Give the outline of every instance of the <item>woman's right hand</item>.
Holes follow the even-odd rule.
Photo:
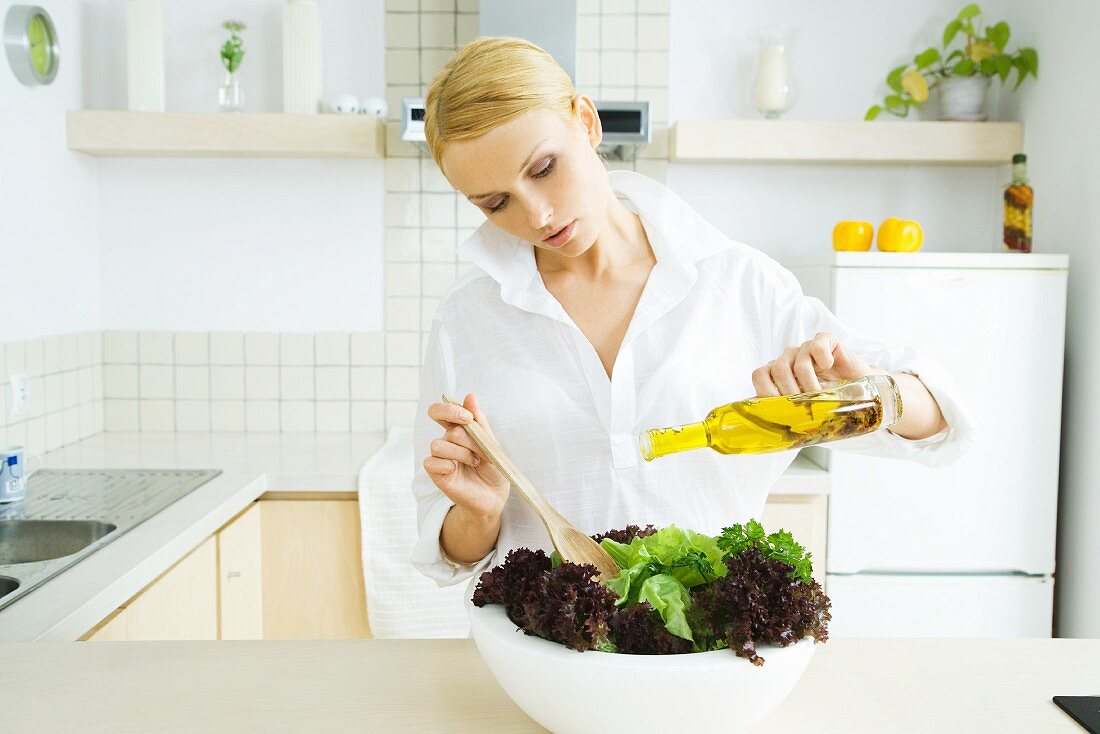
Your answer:
[[[477,517],[487,519],[498,518],[502,513],[510,491],[510,483],[480,451],[463,426],[475,419],[492,436],[487,419],[479,409],[476,397],[471,393],[466,396],[462,406],[442,402],[429,404],[428,416],[446,430],[444,434],[430,443],[430,454],[423,462],[424,469],[435,485],[459,507]]]

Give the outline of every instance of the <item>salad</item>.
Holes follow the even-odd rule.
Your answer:
[[[715,537],[672,526],[660,528],[632,526],[592,536],[614,559],[622,570],[615,578],[601,584],[595,566],[563,562],[558,554],[518,547],[508,553],[504,563],[481,575],[472,599],[475,606],[502,604],[509,618],[527,634],[542,637],[579,651],[593,650],[631,654],[675,654],[727,649],[759,666],[764,663],[756,645],[787,646],[811,635],[817,644],[827,641],[831,602],[811,575],[811,555],[784,530],[768,535],[758,521],[726,527]]]

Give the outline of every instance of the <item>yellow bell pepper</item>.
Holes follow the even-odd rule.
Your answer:
[[[834,228],[832,237],[834,250],[839,251],[865,251],[870,250],[873,236],[873,227],[870,222],[860,221],[840,221]]]
[[[878,232],[877,246],[879,250],[891,252],[914,252],[920,249],[923,242],[923,231],[919,223],[913,220],[904,220],[892,217],[884,221],[880,226]]]

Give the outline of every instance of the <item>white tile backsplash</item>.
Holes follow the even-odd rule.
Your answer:
[[[421,264],[417,263],[391,263],[387,265],[386,282],[386,296],[418,296],[421,290],[420,277]]]
[[[243,400],[245,396],[245,366],[228,366],[218,365],[211,367],[211,389],[210,394],[212,400]]]
[[[175,369],[175,395],[176,399],[199,400],[209,401],[210,396],[210,367],[206,365],[178,365]]]
[[[104,366],[104,398],[130,398],[135,399],[139,397],[138,387],[139,383],[138,376],[138,367],[134,365],[121,365],[109,364]]]
[[[211,430],[211,403],[207,400],[177,400],[175,409],[176,417],[176,426],[178,431],[198,431],[205,432]]]
[[[381,401],[385,400],[385,367],[352,367],[350,377],[351,397],[353,401],[361,401],[366,400]]]
[[[280,396],[280,367],[274,366],[246,366],[245,371],[245,399],[250,400],[277,400]]]
[[[139,333],[139,361],[143,364],[169,365],[174,363],[173,344],[172,333],[161,331],[147,331]]]
[[[420,232],[414,228],[403,228],[389,227],[386,231],[386,262],[419,262],[421,258]]]
[[[419,339],[419,331],[415,332],[390,332],[386,334],[387,344],[387,371],[394,370],[394,365],[411,366],[418,366],[420,362]],[[387,392],[387,398],[391,396]]]
[[[345,366],[341,367],[331,366],[333,367],[317,367],[315,372],[316,386],[316,400],[321,401],[346,401],[350,399],[350,383],[349,368]]]
[[[385,312],[385,324],[387,331],[413,331],[420,327],[417,309],[421,299],[417,297],[395,297],[386,299]]]
[[[351,410],[351,402],[346,401],[320,402],[316,403],[316,430],[320,432],[331,431],[338,431],[345,432],[351,430],[350,416]]]
[[[279,355],[279,339],[277,334],[267,333],[250,333],[245,335],[244,342],[244,363],[251,365],[276,365],[280,364]]]
[[[146,400],[142,399],[140,403],[140,430],[162,432],[175,430],[175,408],[174,401],[161,399]]]
[[[280,418],[280,401],[270,400],[268,401],[248,401],[245,405],[245,426],[244,430],[262,432],[279,432],[281,427]]]
[[[415,49],[419,47],[419,30],[418,13],[387,13],[385,21],[385,40],[388,48],[395,49]]]
[[[452,193],[423,193],[421,197],[421,212],[422,216],[421,227],[441,227],[454,228],[456,224],[456,195]]]
[[[636,17],[632,15],[618,17],[601,16],[601,50],[634,50],[636,46],[636,38],[637,30]]]
[[[210,403],[211,431],[245,431],[247,428],[245,412],[245,403],[241,401],[230,401],[214,400]]]
[[[384,334],[380,332],[356,332],[351,334],[351,358],[353,366],[378,365],[385,365],[385,349]]]
[[[420,55],[417,49],[387,49],[386,54],[387,84],[420,84]]]
[[[447,13],[421,12],[420,17],[420,47],[427,48],[445,49],[449,52],[455,45],[456,16],[453,12]]]
[[[315,368],[311,366],[283,366],[280,371],[280,396],[282,400],[313,400],[315,396]]]
[[[422,258],[425,263],[435,262],[454,263],[456,256],[456,230],[452,228],[426,228],[421,230],[421,250]]]
[[[279,365],[315,365],[314,342],[314,334],[291,333],[280,335],[280,352]]]
[[[318,333],[315,338],[316,365],[350,365],[350,336],[346,333]]]
[[[136,332],[120,331],[107,331],[103,333],[104,353],[104,363],[109,364],[133,364],[138,362],[138,336]],[[22,364],[20,370],[24,369]]]
[[[386,192],[406,192],[419,191],[421,187],[421,164],[417,159],[395,159],[386,163],[385,170]]]
[[[210,363],[210,341],[209,334],[202,332],[183,332],[174,334],[174,363],[178,365],[204,365]]]
[[[149,365],[144,363],[139,369],[139,396],[144,401],[148,399],[163,398],[169,399],[174,397],[174,370],[172,366],[164,364]]]
[[[312,432],[316,430],[316,412],[315,403],[311,401],[303,401],[291,400],[280,402],[280,430],[287,432]]]
[[[213,332],[210,336],[211,365],[240,365],[244,363],[244,335],[240,333],[222,332]]]

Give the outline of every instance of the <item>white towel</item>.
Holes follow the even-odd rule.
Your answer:
[[[363,569],[369,621],[372,635],[379,638],[436,638],[469,636],[468,618],[463,603],[467,584],[441,588],[414,568],[409,561],[417,536],[416,507],[411,489],[414,457],[411,429],[391,426],[385,445],[362,466],[359,472],[358,486],[362,541]]]

